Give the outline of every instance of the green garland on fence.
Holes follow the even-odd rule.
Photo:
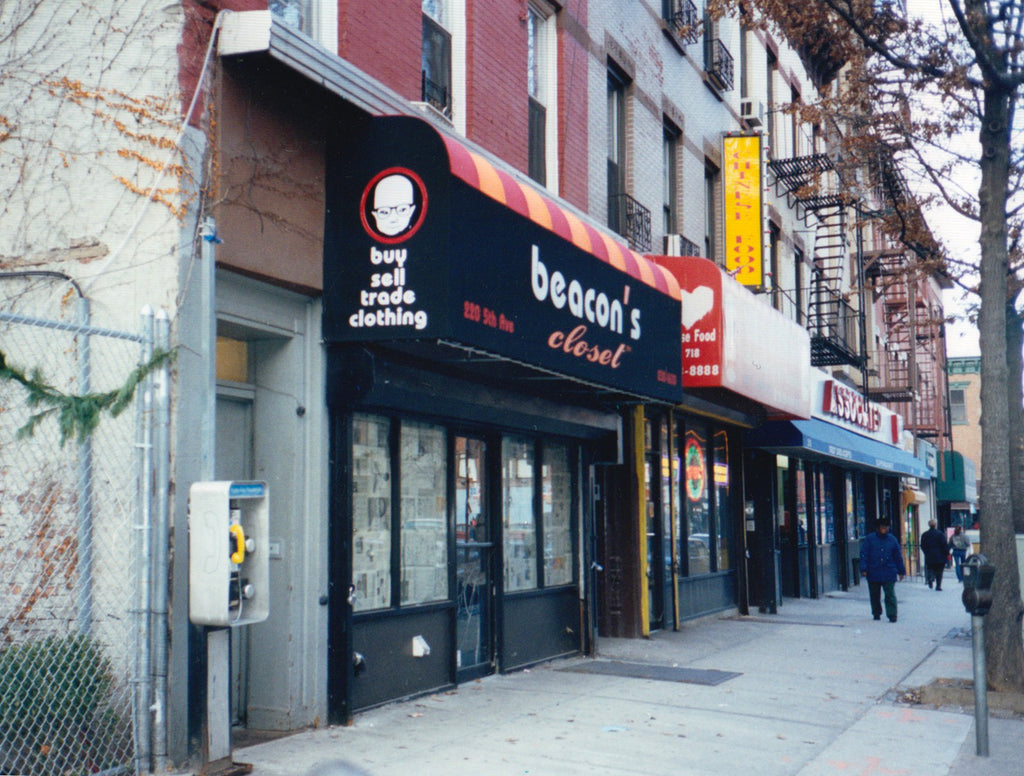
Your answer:
[[[24,387],[28,394],[27,403],[30,408],[46,407],[31,416],[18,432],[19,439],[33,435],[37,426],[48,416],[55,415],[60,430],[62,446],[71,437],[81,443],[97,428],[104,410],[114,418],[130,405],[139,384],[151,373],[174,359],[175,351],[158,350],[147,362],[135,367],[121,387],[107,392],[93,392],[82,395],[66,394],[46,383],[39,369],[33,370],[31,376],[8,363],[4,352],[0,349],[0,379],[16,382]]]

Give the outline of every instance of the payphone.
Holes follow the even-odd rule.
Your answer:
[[[242,481],[195,482],[190,489],[189,512],[189,617],[194,624],[214,626],[239,626],[263,621],[269,616],[268,511],[269,492],[266,483]]]

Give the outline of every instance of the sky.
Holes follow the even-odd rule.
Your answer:
[[[978,244],[979,228],[978,224],[962,217],[946,205],[935,207],[925,214],[932,232],[949,248],[952,255],[977,257],[979,249]],[[978,331],[974,325],[963,319],[947,325],[946,334],[947,356],[980,356],[980,347]],[[922,16],[937,23],[951,14],[944,0],[907,0],[908,14]],[[963,292],[957,288],[943,293],[943,303],[947,315],[964,315],[966,308]]]

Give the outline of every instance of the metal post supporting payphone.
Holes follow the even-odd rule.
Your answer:
[[[192,623],[207,626],[206,654],[207,662],[207,728],[204,776],[230,776],[251,771],[251,767],[232,762],[230,716],[230,647],[231,629],[263,621],[269,616],[268,489],[264,482],[219,481],[194,483],[189,491],[189,616]]]

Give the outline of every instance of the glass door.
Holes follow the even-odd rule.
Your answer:
[[[493,665],[493,544],[489,522],[488,507],[489,494],[486,473],[486,443],[483,439],[459,436],[455,440],[456,481],[455,485],[456,591],[456,663],[461,681],[473,674],[489,673]]]

